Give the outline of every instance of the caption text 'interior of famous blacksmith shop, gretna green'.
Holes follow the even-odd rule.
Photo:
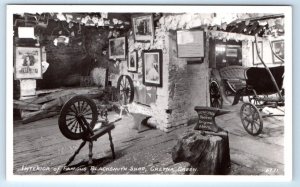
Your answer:
[[[13,58],[14,70],[13,93],[13,171],[14,175],[105,174],[149,174],[212,175],[284,175],[284,94],[283,78],[284,67],[285,13],[279,13],[175,13],[109,13],[93,12],[71,13],[45,12],[41,13],[25,12],[21,14],[13,13]]]

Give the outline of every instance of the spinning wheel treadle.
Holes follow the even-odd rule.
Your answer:
[[[98,119],[98,114],[96,104],[90,99],[86,97],[82,96],[75,96],[65,103],[61,110],[58,123],[59,124],[59,128],[62,134],[67,138],[73,140],[84,139],[89,132],[88,130],[93,129]],[[85,119],[87,123],[83,123],[81,119]],[[89,127],[86,126],[88,123]]]

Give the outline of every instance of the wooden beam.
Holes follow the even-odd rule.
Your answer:
[[[256,27],[258,28],[254,30],[251,34],[251,35],[255,35],[261,31],[264,27],[265,26],[258,26],[260,27]]]
[[[258,26],[259,26],[258,22],[255,22],[248,30],[247,28],[246,34],[250,34],[252,30],[256,29],[257,27]]]
[[[35,112],[29,116],[24,118],[22,121],[23,124],[29,123],[35,121],[46,118],[51,117],[52,117],[59,114],[59,112],[57,111],[51,111],[53,112],[45,111],[38,111],[36,112]]]
[[[248,25],[247,26],[244,20],[239,28],[238,27],[237,33],[241,33],[242,32],[243,34],[243,31]]]
[[[41,109],[41,105],[30,103],[25,102],[20,100],[13,100],[13,108],[15,109],[28,110],[37,111]]]

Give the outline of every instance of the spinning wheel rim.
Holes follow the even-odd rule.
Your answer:
[[[133,82],[131,78],[127,75],[121,75],[118,80],[117,87],[118,93],[118,97],[120,104],[124,105],[129,104],[133,102],[134,95],[134,91]]]
[[[220,92],[220,88],[217,82],[216,81],[212,81],[210,84],[210,102],[212,107],[221,108],[222,108],[223,100]]]
[[[262,118],[256,106],[251,103],[244,103],[241,108],[240,112],[240,116],[243,126],[247,133],[251,134],[251,135],[255,136],[259,135],[262,131],[263,127],[263,123]],[[248,112],[246,111],[247,109],[248,111]]]
[[[84,96],[75,96],[65,103],[61,110],[58,122],[59,128],[62,134],[67,138],[73,140],[83,139],[85,136],[87,132],[88,134],[87,129],[86,129],[81,126],[79,121],[81,117],[84,117],[88,123],[90,128],[93,129],[98,119],[98,115],[97,108],[94,102],[90,99]]]

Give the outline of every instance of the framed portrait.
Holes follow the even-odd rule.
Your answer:
[[[138,71],[138,56],[137,51],[134,51],[128,54],[128,72],[130,72],[137,73]]]
[[[204,31],[200,30],[195,30],[191,31],[187,30],[180,30],[178,31],[177,32],[177,45],[178,57],[191,57],[189,58],[198,57],[204,57],[205,55],[205,38]]]
[[[109,59],[125,59],[126,57],[126,37],[121,37],[117,38],[109,39]]]
[[[153,40],[154,36],[154,32],[153,15],[151,14],[147,14],[145,15],[133,15],[132,18],[132,25],[133,33],[135,41],[145,42],[149,42]]]
[[[42,77],[42,67],[41,48],[39,47],[16,47],[15,50],[15,79],[41,79]]]
[[[273,60],[273,63],[277,64],[279,63],[283,63],[283,61],[278,58],[284,59],[284,40],[275,40],[277,41],[272,41],[272,45],[273,51],[276,55],[273,54],[272,56]],[[277,56],[280,58],[275,57]]]
[[[261,60],[259,58],[257,54],[257,52],[258,51],[260,56],[261,56],[262,59],[263,57],[263,43],[262,41],[258,41],[257,43],[258,49],[257,51],[256,49],[256,44],[254,42],[252,43],[253,47],[252,46],[253,50],[253,64],[256,65],[261,64]]]
[[[149,50],[145,51],[146,50],[142,51],[143,71],[143,84],[147,86],[151,86],[162,87],[162,50]]]

